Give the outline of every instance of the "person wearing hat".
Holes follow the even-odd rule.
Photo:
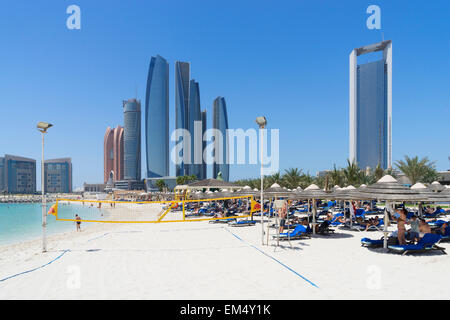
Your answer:
[[[418,215],[413,215],[408,223],[411,227],[408,233],[409,237],[409,240],[413,242],[414,243],[415,241],[419,241],[420,237],[420,231],[419,227],[420,225],[420,221],[417,216]]]

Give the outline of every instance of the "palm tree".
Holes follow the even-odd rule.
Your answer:
[[[383,169],[380,164],[379,162],[374,171],[375,180],[376,179],[377,181],[383,177],[385,173]]]
[[[333,170],[330,171],[329,174],[330,183],[334,186],[337,185],[342,186],[344,182],[344,177],[342,171],[342,170],[336,168],[336,165],[334,164]]]
[[[297,168],[291,168],[287,170],[285,170],[285,173],[282,178],[284,186],[291,189],[294,189],[298,187],[300,183],[302,175],[302,170]]]
[[[269,187],[275,183],[279,184],[281,187],[282,183],[282,177],[280,173],[281,172],[277,172],[273,174],[264,179],[264,187],[265,189]]]
[[[164,188],[168,187],[167,186],[164,181],[165,180],[160,179],[156,181],[156,188],[157,186],[160,192],[164,190]]]
[[[403,160],[396,161],[395,165],[400,171],[408,177],[412,185],[420,181],[427,182],[423,180],[425,179],[429,180],[434,178],[437,174],[434,162],[428,161],[430,160],[426,157],[419,160],[418,156],[413,157],[405,156],[405,159]]]
[[[301,177],[300,186],[304,189],[310,185],[314,182],[314,178],[308,173],[302,175]]]
[[[349,158],[348,160],[347,158],[347,163],[348,163],[347,167],[343,169],[343,173],[347,185],[358,185],[360,184],[361,176],[361,170],[358,166],[355,161],[350,162]]]

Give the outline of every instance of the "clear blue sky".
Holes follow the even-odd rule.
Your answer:
[[[103,138],[106,127],[123,123],[121,100],[133,97],[137,86],[138,99],[145,100],[145,87],[150,57],[159,53],[170,62],[170,122],[174,127],[174,61],[191,61],[192,77],[199,81],[202,107],[208,110],[208,127],[211,122],[211,105],[216,96],[225,96],[228,107],[230,128],[255,128],[255,115],[265,115],[269,121],[269,128],[280,128],[280,168],[299,167],[313,174],[317,171],[331,168],[333,164],[344,167],[348,153],[348,56],[353,48],[382,40],[381,31],[366,29],[366,8],[373,3],[380,6],[384,38],[393,40],[393,157],[395,161],[406,155],[428,156],[440,170],[449,169],[450,107],[450,2],[446,0],[436,1],[301,1],[234,1],[191,0],[123,1],[46,1],[2,0],[0,4],[0,36],[2,43],[0,54],[0,94],[1,100],[0,155],[7,153],[40,159],[40,137],[35,128],[37,121],[47,121],[56,124],[47,135],[47,157],[72,157],[74,170],[74,187],[81,186],[83,182],[101,182],[103,177]],[[81,7],[81,30],[67,30],[66,25],[66,7],[74,3]],[[231,167],[231,179],[258,176],[258,167],[249,165]]]

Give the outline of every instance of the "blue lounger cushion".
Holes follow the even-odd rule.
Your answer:
[[[288,232],[282,233],[279,234],[280,238],[287,238],[298,237],[307,232],[307,228],[303,225],[299,225],[295,227],[295,228],[292,232]]]
[[[436,234],[426,233],[423,237],[417,244],[403,245],[391,245],[387,247],[392,250],[397,252],[414,251],[420,251],[428,249],[430,249],[442,238],[441,236]]]

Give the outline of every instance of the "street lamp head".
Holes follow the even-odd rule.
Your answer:
[[[256,123],[258,124],[260,128],[264,128],[266,126],[267,122],[266,118],[263,116],[259,117],[256,118]]]
[[[44,122],[39,122],[37,125],[38,130],[42,132],[42,133],[46,133],[46,132],[49,128],[53,126],[52,124]]]

